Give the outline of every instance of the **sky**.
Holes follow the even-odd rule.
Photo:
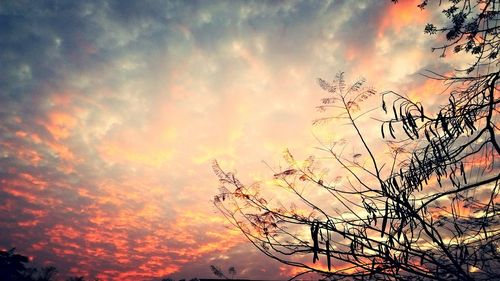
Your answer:
[[[428,104],[436,102],[437,81],[427,81],[419,74],[428,69],[447,71],[448,63],[429,51],[437,40],[423,33],[424,25],[435,17],[434,5],[423,11],[416,7],[419,1],[407,0],[395,5],[388,1],[24,1],[0,1],[0,204],[0,250],[16,247],[18,252],[29,256],[34,266],[56,265],[62,276],[78,275],[105,280],[158,280],[163,277],[180,278],[213,277],[208,266],[216,265],[224,269],[235,265],[238,278],[287,279],[294,270],[271,260],[256,250],[218,214],[211,201],[218,190],[218,181],[211,168],[212,159],[217,159],[223,168],[232,171],[246,181],[272,176],[272,171],[262,162],[279,164],[283,149],[288,148],[303,157],[315,152],[318,137],[339,137],[341,133],[312,128],[311,121],[319,116],[315,108],[324,94],[317,84],[317,78],[331,79],[340,71],[345,71],[348,81],[363,77],[377,90],[397,90]],[[366,131],[370,138],[379,138],[379,127],[368,124],[374,129]]]

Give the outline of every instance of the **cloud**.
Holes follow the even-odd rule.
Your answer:
[[[276,263],[268,263],[216,214],[209,200],[217,191],[217,182],[210,170],[210,161],[215,157],[230,169],[239,169],[241,178],[249,181],[271,173],[261,160],[279,163],[283,148],[288,147],[305,157],[314,151],[315,142],[310,124],[317,114],[314,107],[323,94],[314,82],[317,77],[332,77],[341,69],[351,77],[366,76],[372,84],[385,87],[400,85],[428,66],[424,48],[429,45],[413,22],[421,23],[406,5],[396,6],[368,1],[209,2],[161,1],[139,2],[98,0],[81,2],[44,1],[40,2],[9,1],[0,7],[0,103],[0,171],[0,225],[6,234],[0,240],[0,247],[16,246],[20,251],[34,257],[34,263],[55,264],[64,275],[76,274],[109,279],[135,280],[170,276],[210,277],[208,266],[213,262],[222,266],[235,265],[244,278],[283,278]]]

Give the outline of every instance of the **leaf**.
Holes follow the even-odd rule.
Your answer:
[[[341,93],[344,92],[345,86],[344,72],[339,72],[338,74],[337,72],[336,78],[338,83],[338,87]]]
[[[432,35],[432,34],[436,34],[437,33],[437,29],[436,26],[430,23],[429,23],[425,26],[424,31],[424,33]]]
[[[293,165],[295,164],[295,160],[293,156],[289,150],[290,149],[285,149],[283,152],[283,157],[285,160],[289,165]]]
[[[223,179],[227,180],[228,178],[227,174],[221,169],[217,161],[218,160],[213,160],[212,163],[212,168],[214,172],[219,178],[219,179]]]
[[[320,118],[313,120],[312,124],[315,126],[318,125],[323,125],[328,123],[334,119],[334,117],[323,117],[325,118]]]
[[[397,189],[395,190],[399,190],[399,187],[396,179],[394,176],[393,181],[393,186]]]
[[[352,91],[358,91],[362,86],[365,82],[366,80],[363,78],[360,79],[353,84],[350,89]]]
[[[319,222],[313,222],[311,226],[311,234],[313,242],[313,263],[314,263],[318,260],[319,260],[318,254],[319,250],[318,233],[319,231]]]
[[[213,265],[210,265],[210,268],[213,274],[216,276],[220,278],[225,277],[224,274],[220,268]]]
[[[335,93],[336,91],[336,87],[332,85],[324,80],[320,78],[318,78],[318,83],[319,85],[322,89],[331,93]]]
[[[331,271],[331,262],[330,251],[330,247],[329,240],[327,240],[326,243],[326,249],[327,263],[328,271]]]
[[[305,170],[309,170],[313,164],[314,162],[314,156],[309,156],[304,162],[302,166],[302,169]]]
[[[390,133],[393,139],[397,139],[396,138],[394,134],[394,132],[395,132],[393,128],[392,123],[393,122],[389,121],[389,127]]]
[[[322,104],[332,104],[339,100],[338,98],[330,97],[328,98],[322,98],[321,100]]]
[[[388,217],[388,198],[385,203],[385,212],[382,223],[381,233],[381,237],[383,237],[384,236],[387,223]]]
[[[424,132],[426,138],[429,143],[431,140],[427,129],[425,129]]]

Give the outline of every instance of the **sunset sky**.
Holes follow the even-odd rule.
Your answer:
[[[278,165],[283,149],[288,148],[303,158],[314,151],[318,137],[336,133],[313,128],[310,121],[319,116],[315,107],[324,94],[316,82],[317,78],[332,79],[338,71],[345,71],[348,81],[363,77],[377,90],[395,90],[432,105],[439,85],[418,75],[428,69],[445,72],[454,58],[441,59],[429,49],[438,44],[436,38],[423,34],[424,26],[442,9],[432,6],[423,11],[416,7],[419,1],[410,0],[394,5],[389,1],[89,1],[7,1],[0,3],[0,250],[16,247],[18,252],[31,257],[34,266],[55,265],[63,276],[81,275],[109,280],[157,280],[163,277],[182,278],[213,277],[208,266],[236,267],[238,278],[287,279],[293,270],[269,259],[255,250],[216,211],[211,201],[218,190],[218,181],[211,169],[211,161],[216,158],[223,168],[233,171],[247,181],[273,176],[264,162]],[[375,123],[372,138],[379,138],[379,129]],[[376,97],[370,107],[378,106],[381,100]]]

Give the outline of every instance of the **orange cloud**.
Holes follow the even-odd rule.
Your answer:
[[[39,122],[50,132],[52,136],[56,141],[68,138],[70,135],[73,128],[77,125],[77,121],[76,117],[66,112],[56,111],[48,113],[47,120]]]
[[[428,21],[429,15],[427,10],[421,10],[416,6],[421,3],[421,0],[408,0],[406,1],[401,1],[396,4],[389,4],[378,25],[377,32],[378,38],[382,37],[386,34],[388,30],[394,31],[395,33],[399,33],[405,28],[413,25],[426,23]]]
[[[12,141],[8,141],[10,142],[5,142],[0,145],[5,151],[12,155],[17,159],[23,160],[26,164],[32,164],[36,166],[39,165],[42,160],[42,157],[38,150],[32,148],[20,141],[18,142]],[[27,133],[16,131],[16,136],[21,140],[25,137]]]
[[[148,166],[157,168],[171,159],[174,153],[172,142],[176,138],[177,134],[175,128],[171,127],[165,127],[160,125],[156,127],[149,128],[144,131],[131,129],[122,131],[115,136],[105,141],[98,147],[101,157],[109,163],[125,163]]]
[[[25,185],[20,185],[14,181],[10,181],[3,179],[0,182],[2,185],[2,190],[7,193],[13,196],[22,198],[23,199],[28,202],[33,203],[37,203],[38,199],[31,191],[27,190]]]

